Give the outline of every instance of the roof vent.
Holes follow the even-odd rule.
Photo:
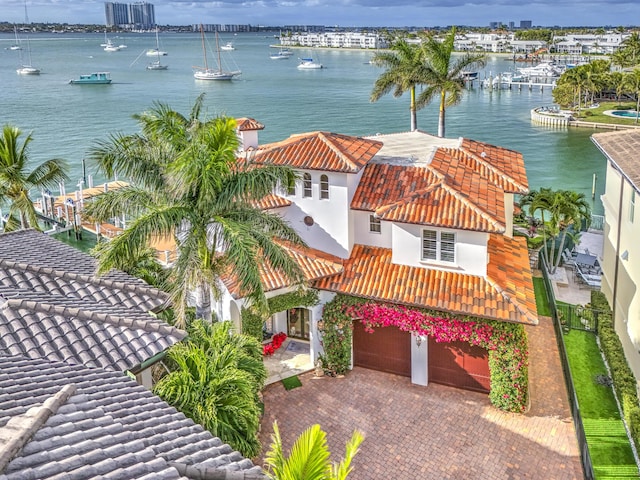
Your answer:
[[[483,151],[480,155],[482,158],[485,158],[487,154],[485,154],[487,153]]]
[[[303,220],[304,224],[310,227],[314,225],[314,219],[310,216],[305,216]]]

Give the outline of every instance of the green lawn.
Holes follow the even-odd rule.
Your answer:
[[[593,333],[576,330],[572,330],[569,334],[563,335],[575,387],[596,479],[603,480],[638,478],[638,471],[630,444],[623,425],[611,387],[597,383],[597,375],[606,376],[607,372]]]
[[[582,109],[579,115],[574,115],[578,120],[591,122],[612,124],[631,125],[636,125],[635,118],[623,118],[604,115],[603,112],[609,110],[635,110],[636,106],[635,102],[601,102],[598,108]]]
[[[600,384],[596,380],[598,375],[606,376],[607,372],[593,333],[579,330],[573,330],[563,336],[586,436],[596,480],[639,479],[638,471],[630,444],[614,398],[612,387]],[[536,298],[536,304],[539,315],[551,316],[543,278],[534,277],[533,281]]]

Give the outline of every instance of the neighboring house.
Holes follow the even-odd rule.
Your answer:
[[[260,468],[140,385],[118,372],[18,356],[8,356],[0,350],[0,480],[71,479],[143,479],[154,480],[177,479],[264,479]]]
[[[183,339],[187,333],[157,319],[153,314],[168,307],[168,295],[125,273],[115,271],[101,277],[95,277],[96,263],[94,258],[49,236],[33,230],[25,230],[0,235],[0,350],[11,355],[20,355],[133,374],[148,388],[152,387],[151,366],[161,358],[169,347]]]
[[[261,469],[149,391],[152,382],[150,367],[162,357],[167,349],[184,338],[186,333],[155,318],[152,313],[166,308],[168,301],[166,294],[123,272],[114,271],[102,277],[95,277],[96,262],[91,257],[34,229],[0,235],[0,480],[20,480],[53,478],[104,479],[263,479]],[[135,377],[144,387],[128,377]]]
[[[243,149],[245,155],[257,163],[287,165],[299,172],[300,180],[293,190],[278,192],[262,203],[288,220],[309,246],[309,250],[293,249],[311,287],[318,289],[320,304],[307,308],[293,308],[273,314],[266,327],[273,332],[284,331],[291,337],[309,341],[310,355],[315,360],[322,349],[318,326],[324,307],[338,292],[378,301],[509,322],[537,324],[537,315],[525,238],[513,236],[514,196],[528,192],[528,183],[521,153],[465,139],[443,139],[419,131],[362,138],[325,132],[300,133],[278,143],[256,146],[254,137],[240,130],[240,139],[251,138],[254,144]],[[425,384],[429,381],[442,381],[485,391],[489,389],[487,352],[467,344],[445,345],[429,341],[428,347],[419,348],[423,340],[411,341],[411,334],[388,326],[368,335],[355,321],[353,364],[411,376],[413,383]],[[231,277],[225,279],[226,293],[218,305],[218,315],[240,326],[244,298]],[[290,291],[292,287],[275,272],[264,269],[264,284],[270,298]],[[445,378],[459,368],[455,363],[479,370],[472,386]],[[461,358],[452,359],[453,348]]]
[[[592,139],[607,159],[606,184],[602,201],[604,209],[604,241],[602,257],[602,289],[612,309],[615,329],[623,345],[626,358],[636,378],[640,380],[640,293],[638,289],[640,281],[640,214],[636,212],[636,204],[640,202],[640,129],[593,134]]]

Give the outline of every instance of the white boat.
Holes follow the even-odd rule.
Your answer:
[[[553,64],[548,62],[544,62],[534,66],[530,67],[520,68],[518,70],[521,74],[530,77],[555,77],[560,76],[562,72],[560,68]]]
[[[146,68],[148,70],[167,70],[169,66],[165,64],[161,64],[160,60],[158,60],[148,64]]]
[[[270,54],[270,59],[280,60],[285,59],[290,59],[293,54],[293,53],[287,50],[281,50],[281,51],[274,53]]]
[[[465,81],[469,81],[476,80],[478,77],[479,72],[475,71],[463,71],[461,72],[460,73],[460,77]]]
[[[158,29],[156,26],[156,48],[151,49],[147,50],[146,55],[148,56],[155,57],[166,56],[169,54],[165,51],[160,50],[159,45]]]
[[[16,51],[18,50],[22,50],[22,46],[21,46],[18,38],[17,29],[16,25],[14,25],[14,31],[15,39],[15,43],[9,47],[7,48],[10,50]]]
[[[323,65],[319,63],[315,62],[314,62],[312,58],[299,58],[300,62],[297,67],[297,68],[302,70],[311,69],[322,69]]]
[[[104,47],[104,51],[111,52],[115,52],[127,48],[127,46],[125,45],[117,45],[112,42],[107,36],[106,30],[105,32],[105,43],[100,45]]]
[[[208,64],[207,53],[207,49],[205,43],[204,31],[202,25],[200,26],[204,63],[204,67],[195,67],[194,78],[201,80],[213,80],[222,81],[220,80],[228,81],[241,74],[241,70],[231,71],[223,70],[222,66],[219,42],[218,33],[216,30],[217,68],[210,68]]]
[[[231,51],[235,50],[235,48],[232,42],[227,42],[226,44],[221,46],[220,49],[224,51]]]
[[[25,60],[23,57],[23,53],[24,52],[20,51],[20,57],[22,65],[15,71],[20,75],[40,75],[41,71],[37,68],[32,65],[31,52],[30,43],[28,35],[26,35],[27,55]],[[25,23],[28,23],[27,7],[25,2]]]

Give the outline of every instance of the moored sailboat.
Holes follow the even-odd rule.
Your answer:
[[[200,25],[201,37],[204,63],[204,67],[195,67],[194,78],[201,80],[223,80],[228,81],[241,74],[240,70],[230,71],[223,70],[221,60],[218,32],[216,31],[217,68],[210,68],[208,64],[207,52],[203,27],[204,26]]]

